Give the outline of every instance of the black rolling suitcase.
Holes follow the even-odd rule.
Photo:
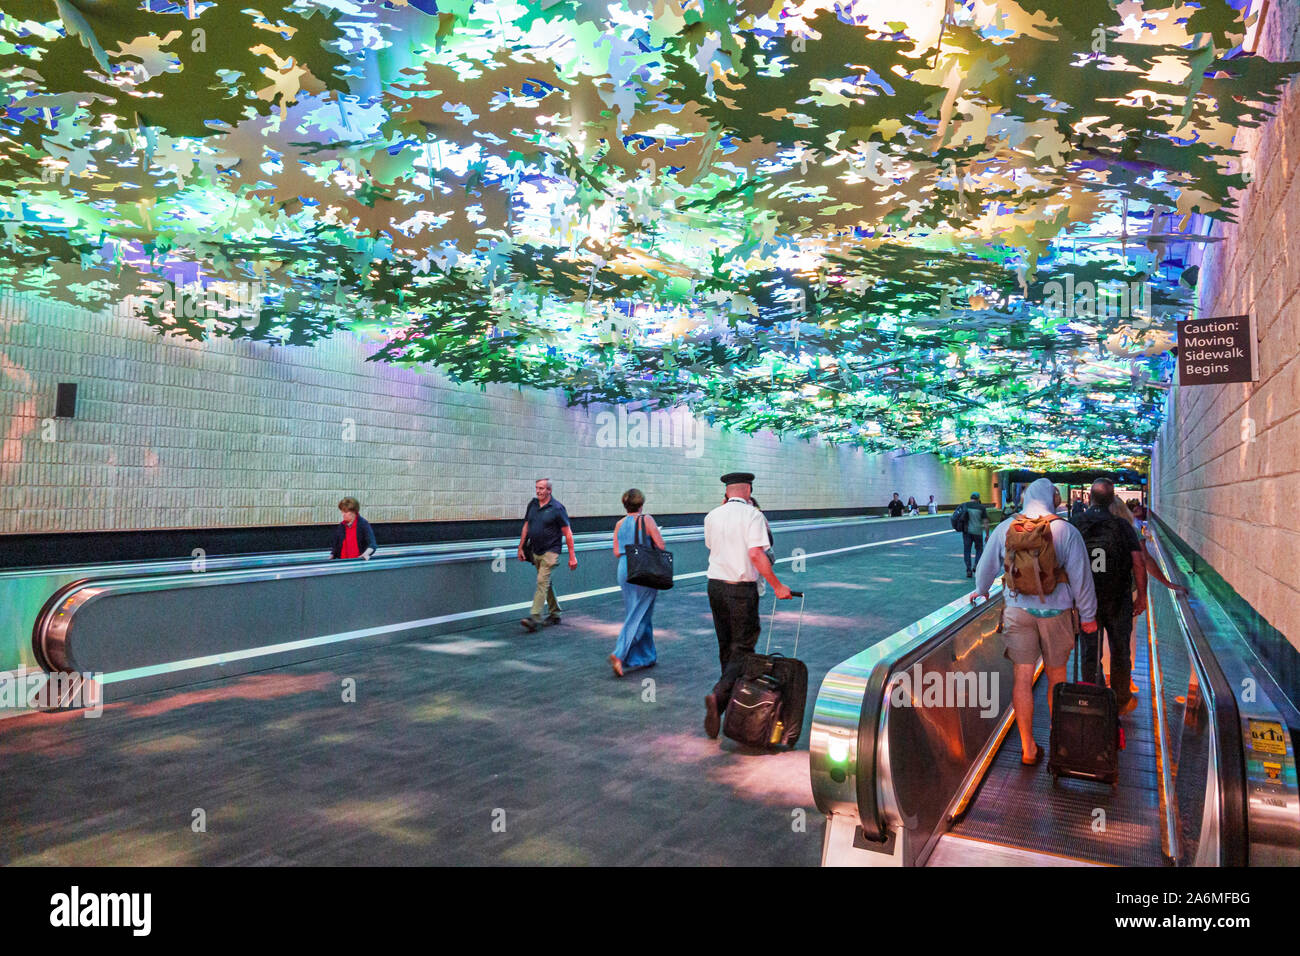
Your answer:
[[[1079,682],[1080,644],[1076,633],[1076,651],[1074,655],[1074,681],[1055,685],[1053,695],[1048,764],[1054,787],[1062,776],[1086,779],[1109,784],[1113,790],[1117,789],[1119,751],[1123,745],[1115,693],[1108,686]],[[1101,655],[1102,634],[1097,634],[1098,657],[1095,674],[1102,678]]]
[[[725,713],[723,732],[727,737],[747,746],[766,749],[792,749],[801,737],[807,695],[808,675],[806,665],[798,659],[778,654],[769,654],[776,607],[774,602],[765,654],[750,653],[745,659],[741,678],[737,681]],[[792,591],[801,600],[793,653],[797,653],[804,603],[804,593]]]

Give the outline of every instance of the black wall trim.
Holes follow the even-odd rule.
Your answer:
[[[333,524],[229,528],[47,533],[28,535],[0,535],[0,569],[189,557],[199,547],[209,556],[329,549]],[[506,538],[518,535],[522,525],[522,506],[520,519],[379,523],[373,525],[379,546]],[[771,521],[885,514],[885,507],[846,507],[826,509],[802,509],[765,512]],[[620,514],[571,518],[575,534],[611,531]],[[655,514],[656,520],[664,527],[701,525],[705,513],[701,513]],[[946,511],[954,505],[940,505]]]

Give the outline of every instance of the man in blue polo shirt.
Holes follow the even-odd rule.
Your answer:
[[[577,560],[569,518],[563,505],[553,498],[551,480],[546,478],[535,481],[536,496],[527,507],[518,550],[519,561],[531,560],[537,568],[536,588],[530,615],[519,622],[532,633],[544,624],[559,624],[561,611],[551,581],[551,573],[557,565],[563,543],[567,541],[570,571],[577,568]],[[545,620],[541,619],[543,608],[549,605],[550,614]]]

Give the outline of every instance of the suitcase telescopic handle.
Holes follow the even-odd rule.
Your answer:
[[[1082,650],[1082,642],[1088,635],[1083,631],[1076,616],[1076,619],[1073,671],[1074,683],[1080,682],[1080,661]],[[1103,655],[1102,642],[1103,634],[1099,624],[1097,628],[1093,633],[1096,638],[1096,662],[1094,676],[1098,683],[1105,687],[1106,682],[1103,678]],[[1071,613],[1076,613],[1072,609]]]
[[[797,657],[797,650],[801,629],[802,617],[806,600],[804,593],[800,591],[790,591],[792,597],[799,597],[801,602],[797,624],[794,648],[790,656]],[[776,610],[779,599],[774,596],[774,603],[772,612],[770,616],[768,636],[764,654],[769,654]]]

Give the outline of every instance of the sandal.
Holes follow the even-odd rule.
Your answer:
[[[624,676],[623,663],[616,655],[612,654],[609,657],[609,661],[615,674],[620,678]]]

